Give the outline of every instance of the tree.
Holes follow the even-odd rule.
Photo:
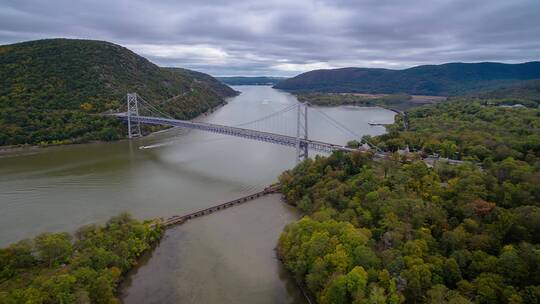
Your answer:
[[[31,267],[35,264],[36,260],[32,253],[32,242],[29,240],[23,240],[8,247],[0,249],[0,279],[6,279],[11,277],[15,274],[18,269]]]
[[[346,145],[349,148],[359,148],[361,144],[359,144],[361,143],[355,140],[350,140],[352,141],[348,141]]]
[[[385,290],[376,285],[373,285],[370,290],[369,298],[368,299],[367,303],[372,304],[384,304],[388,303],[387,298],[385,294]]]
[[[481,304],[496,303],[502,303],[504,298],[502,295],[503,278],[499,275],[494,274],[486,272],[481,274],[472,282],[475,287],[477,296],[477,302]]]
[[[111,280],[108,276],[104,275],[100,275],[92,283],[89,288],[89,296],[93,303],[102,304],[109,304],[114,297],[114,291],[111,285]]]
[[[432,274],[430,269],[430,265],[423,262],[422,259],[414,257],[406,257],[405,260],[408,268],[401,272],[401,276],[406,280],[406,287],[405,292],[408,298],[408,299],[420,301],[424,292],[428,290],[431,285]]]
[[[456,291],[450,290],[445,286],[441,284],[437,284],[432,287],[427,293],[428,297],[428,303],[435,304],[467,304],[471,302],[462,296]]]
[[[381,264],[379,257],[374,253],[372,249],[367,246],[361,245],[354,249],[353,257],[353,261],[355,265],[361,266],[365,268],[379,268]]]
[[[53,276],[45,280],[42,284],[41,289],[47,292],[48,300],[52,303],[75,303],[76,299],[75,290],[76,292],[76,279],[74,276],[67,274],[62,274]]]
[[[350,300],[347,289],[347,277],[344,275],[338,275],[330,281],[328,285],[323,291],[320,298],[320,304],[346,304],[350,303]]]
[[[73,248],[70,240],[71,238],[69,234],[65,233],[60,233],[50,234],[46,233],[41,235],[36,238],[36,248],[38,252],[40,259],[47,263],[50,268],[53,264],[56,265],[67,262],[67,260],[70,256],[72,252]]]
[[[505,279],[514,285],[520,285],[520,283],[524,281],[524,279],[528,277],[528,273],[529,267],[519,255],[519,252],[511,245],[506,245],[503,249],[498,259],[497,264],[499,273],[504,275]]]
[[[347,275],[347,290],[357,302],[361,300],[366,296],[366,289],[368,281],[368,273],[360,266],[355,266]]]
[[[88,113],[92,112],[93,108],[93,105],[91,103],[87,102],[83,103],[80,106],[82,110]]]
[[[452,141],[446,140],[442,142],[440,146],[441,154],[444,157],[450,158],[454,158],[457,150],[457,145]]]
[[[462,276],[460,268],[458,264],[454,258],[448,258],[447,260],[446,258],[443,267],[443,274],[445,285],[452,288],[456,286],[457,282],[461,281],[462,280]]]

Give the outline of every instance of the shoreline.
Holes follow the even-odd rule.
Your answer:
[[[45,151],[49,149],[53,149],[63,147],[72,146],[101,144],[114,143],[125,141],[129,140],[129,138],[125,137],[115,140],[107,141],[99,140],[95,140],[87,142],[77,142],[62,144],[53,145],[53,144],[48,145],[44,146],[27,144],[15,145],[4,146],[0,146],[0,158],[14,157],[26,155],[30,155],[35,154],[41,151]],[[193,121],[205,116],[207,116],[215,111],[228,104],[227,97],[223,102],[213,107],[191,119],[189,119]],[[161,133],[169,130],[174,128],[167,128],[165,129],[156,131],[148,133],[137,138],[145,138],[149,136]]]
[[[384,105],[365,105],[350,103],[344,103],[346,104],[334,105],[319,105],[315,104],[310,106],[321,107],[321,108],[330,107],[334,107],[347,106],[363,108],[379,108],[394,112],[397,115],[403,117],[403,128],[408,131],[409,127],[408,115],[407,110],[403,109],[396,108]],[[394,121],[391,123],[367,123],[371,126],[380,126],[385,127],[392,125],[396,122],[394,117]],[[415,107],[411,107],[410,109]],[[420,106],[422,105],[417,105]]]
[[[152,258],[155,251],[167,237],[167,232],[170,230],[180,228],[178,227],[185,224],[189,221],[182,221],[181,223],[168,225],[162,225],[164,222],[159,217],[154,219],[148,219],[142,221],[153,221],[159,224],[159,228],[161,232],[160,237],[151,247],[138,257],[134,266],[124,273],[118,282],[115,294],[120,303],[125,303],[124,300],[132,283],[133,276],[136,275],[140,268],[147,264]],[[286,272],[286,273],[300,292],[308,304],[312,304],[315,303],[305,286],[296,281],[292,273],[285,267],[283,258],[279,254],[278,244],[277,243],[273,250],[276,259]],[[299,212],[299,217],[296,221],[302,218],[305,214],[301,212],[296,206],[288,202],[284,197],[282,193],[278,190],[277,192],[270,192],[267,194],[274,194],[280,196],[279,200],[281,204],[294,207],[295,210]],[[199,216],[192,218],[195,219],[201,217]],[[256,197],[255,200],[261,197]]]
[[[74,146],[83,146],[88,145],[103,144],[114,143],[124,141],[129,139],[125,138],[121,138],[121,139],[110,141],[102,141],[98,140],[86,142],[54,145],[41,146],[39,145],[26,145],[28,144],[17,146],[0,146],[0,159],[3,158],[12,157],[35,154],[41,151],[56,149],[63,147]]]
[[[280,256],[278,247],[276,246],[274,250],[276,257],[276,258],[279,262],[284,268],[287,274],[292,280],[300,291],[306,300],[308,304],[312,304],[315,302],[313,302],[309,293],[306,289],[306,286],[303,286],[301,283],[297,282],[295,278],[293,273],[286,268],[284,262],[283,258]]]

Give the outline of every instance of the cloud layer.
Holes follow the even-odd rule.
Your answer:
[[[338,0],[268,0],[264,1],[186,0],[182,1],[166,0],[77,0],[3,0],[0,4],[0,45],[28,40],[57,37],[81,38],[105,40],[121,44],[163,66],[177,66],[195,69],[215,75],[293,75],[312,69],[350,66],[396,68],[404,68],[420,64],[433,64],[457,61],[469,62],[488,61],[517,62],[540,60],[540,1],[536,0]]]

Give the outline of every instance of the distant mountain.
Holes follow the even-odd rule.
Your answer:
[[[224,83],[228,85],[274,85],[283,80],[288,79],[284,77],[269,77],[265,76],[251,77],[236,76],[234,77],[217,77],[217,79]]]
[[[79,142],[98,139],[109,140],[124,136],[124,126],[113,119],[100,117],[94,114],[109,110],[125,110],[125,93],[136,92],[149,101],[168,101],[159,107],[179,118],[189,119],[224,102],[224,97],[231,96],[237,93],[208,75],[183,69],[169,69],[161,68],[124,47],[103,41],[60,39],[47,39],[0,46],[0,145]]]
[[[525,80],[540,78],[540,61],[519,64],[485,63],[451,63],[439,65],[425,65],[402,70],[397,70],[366,68],[347,68],[310,71],[282,81],[273,87],[294,92],[345,92],[368,93],[404,93],[418,95],[429,95],[452,96],[480,90],[488,90]]]

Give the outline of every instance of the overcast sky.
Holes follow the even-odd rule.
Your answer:
[[[464,62],[495,61],[514,63],[540,59],[540,0],[264,0],[259,1],[183,0],[0,0],[0,44],[45,38],[62,37],[105,40],[120,44],[146,57],[159,65],[185,67],[209,73],[216,76],[231,75],[266,75],[289,76],[313,69],[353,66],[362,67],[403,68],[421,64],[434,64],[459,61]]]

